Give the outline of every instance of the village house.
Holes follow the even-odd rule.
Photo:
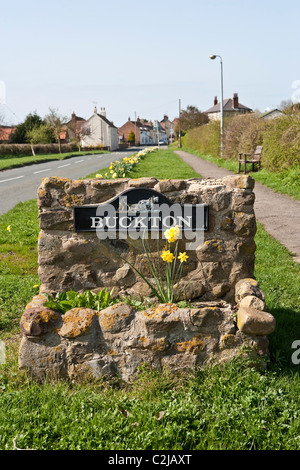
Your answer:
[[[141,141],[141,132],[142,122],[139,117],[138,117],[136,121],[131,120],[129,116],[127,122],[120,127],[118,128],[118,132],[120,143],[127,143],[128,141],[129,136],[132,132],[135,136],[135,143],[136,145],[140,145]]]
[[[172,123],[169,119],[168,115],[164,115],[164,118],[160,122],[161,125],[166,134],[168,143],[169,142],[172,142],[174,139],[174,128]]]
[[[138,118],[134,122],[129,116],[127,122],[120,127],[119,126],[118,132],[120,143],[127,143],[129,135],[132,133],[135,135],[135,145],[151,145],[153,142],[153,127],[152,122],[148,122],[147,120]]]
[[[224,117],[233,116],[237,114],[244,114],[252,112],[252,109],[240,103],[239,104],[238,94],[234,93],[232,99],[223,99],[223,113]],[[214,105],[204,112],[209,116],[209,120],[221,120],[221,104],[218,100],[216,96],[214,98]]]
[[[268,120],[283,116],[284,114],[282,111],[276,108],[275,109],[269,110],[267,110],[263,113],[260,116],[261,119]]]
[[[158,120],[155,120],[153,126],[153,143],[157,145],[160,143],[168,144],[168,139],[167,134],[162,125]]]
[[[13,134],[15,131],[16,127],[8,126],[3,126],[0,126],[0,143],[5,144],[5,143],[9,143],[11,134]]]
[[[66,138],[67,142],[71,142],[73,140],[77,140],[79,136],[84,134],[83,127],[86,121],[84,118],[77,116],[73,111],[71,118],[71,120],[67,122],[65,126],[66,134]]]
[[[84,130],[84,134],[82,137],[82,147],[96,147],[100,146],[112,151],[119,148],[119,143],[118,130],[116,126],[112,122],[108,120],[106,116],[106,112],[105,108],[101,108],[99,115],[95,106],[94,113],[83,125]]]

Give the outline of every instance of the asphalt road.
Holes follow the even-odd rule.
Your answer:
[[[43,178],[52,176],[63,177],[74,179],[82,178],[94,172],[101,172],[101,169],[108,167],[112,161],[120,160],[127,155],[132,154],[141,149],[132,148],[105,154],[78,156],[63,160],[55,160],[48,162],[31,165],[9,170],[0,171],[0,215],[12,209],[17,203],[37,198],[37,190],[41,183]]]

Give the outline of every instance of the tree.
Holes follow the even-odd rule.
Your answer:
[[[55,140],[52,127],[48,124],[43,124],[39,126],[38,126],[27,132],[26,137],[28,142],[30,143],[33,156],[35,156],[34,148],[33,145],[42,143],[44,144],[51,143],[55,142]]]
[[[16,126],[16,128],[15,132],[10,135],[10,143],[16,143],[20,144],[24,143],[28,143],[27,137],[27,133],[28,133],[34,129],[40,127],[43,123],[43,121],[41,117],[34,111],[33,113],[29,113],[26,117],[23,123],[20,124]]]
[[[69,122],[67,126],[70,134],[71,140],[75,141],[78,147],[78,150],[81,151],[81,143],[84,136],[88,135],[88,129],[84,125],[85,122],[82,120],[76,120],[76,117]]]
[[[45,123],[50,125],[53,131],[53,133],[58,144],[59,148],[59,153],[62,153],[61,148],[61,133],[63,132],[64,128],[65,127],[64,122],[66,122],[67,118],[58,114],[58,110],[54,108],[49,108],[49,114],[45,116]]]
[[[185,133],[189,130],[200,126],[209,122],[208,116],[204,113],[201,112],[197,107],[189,105],[186,110],[182,110],[180,118],[180,122],[181,130]]]
[[[132,131],[131,131],[128,136],[128,143],[133,143],[131,144],[135,143],[135,133]]]

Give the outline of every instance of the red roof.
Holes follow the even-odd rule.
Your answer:
[[[0,141],[8,141],[10,136],[14,131],[15,133],[15,127],[4,126],[0,126]]]

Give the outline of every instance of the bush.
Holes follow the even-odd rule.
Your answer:
[[[269,121],[263,120],[258,117],[258,115],[252,114],[246,114],[244,115],[237,115],[226,120],[224,128],[224,147],[223,158],[228,159],[236,159],[238,155],[241,152],[251,153],[255,151],[256,146],[263,144],[263,131],[267,128]]]
[[[265,120],[254,114],[238,115],[229,118],[225,118],[224,125],[223,158],[227,160],[237,160],[239,152],[252,153],[258,145],[263,145],[262,162],[262,166],[267,170],[275,172],[282,172],[290,168],[295,168],[299,166],[300,162],[300,111],[296,111],[287,113],[281,117],[270,120]],[[220,157],[220,121],[213,121],[208,124],[194,129],[190,131],[184,136],[183,141],[184,146],[198,151],[203,154],[208,154],[214,157]]]
[[[0,155],[26,156],[31,156],[32,152],[31,145],[29,144],[0,144]],[[58,144],[51,143],[53,144],[37,144],[33,146],[34,150],[37,155],[58,154],[59,152],[59,148]],[[68,144],[62,144],[62,152],[65,153],[77,151],[77,146],[73,142]]]
[[[263,164],[266,169],[272,171],[281,171],[298,166],[300,163],[300,112],[293,114],[288,114],[282,117],[270,121],[268,126],[263,135]]]
[[[209,123],[193,129],[188,132],[182,139],[183,145],[194,150],[197,150],[204,154],[209,154],[216,157],[220,156],[220,121],[212,121]]]

